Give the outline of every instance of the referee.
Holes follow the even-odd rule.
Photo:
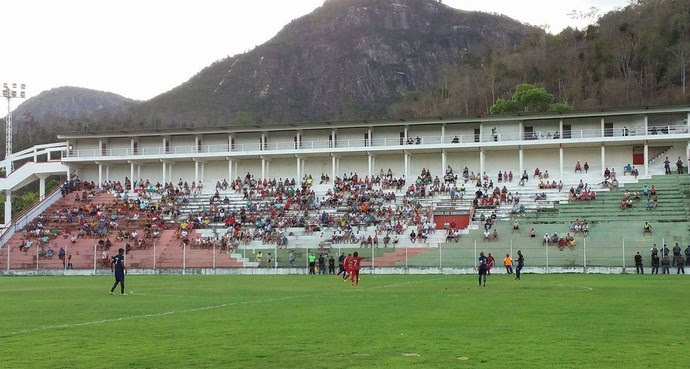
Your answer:
[[[521,252],[521,250],[518,250],[517,252],[518,256],[517,263],[516,271],[515,269],[516,275],[515,280],[520,280],[521,271],[524,265],[524,258]]]

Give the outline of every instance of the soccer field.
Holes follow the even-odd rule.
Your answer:
[[[397,368],[401,367],[534,368],[614,368],[687,367],[688,324],[685,309],[690,299],[690,279],[675,275],[524,275],[520,282],[507,275],[490,276],[487,288],[477,288],[475,276],[364,276],[358,288],[328,276],[127,276],[128,296],[108,295],[112,277],[0,277],[0,368],[228,368]]]

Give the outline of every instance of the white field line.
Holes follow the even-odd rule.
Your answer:
[[[351,289],[343,291],[332,291],[316,294],[298,295],[249,301],[236,302],[219,304],[187,309],[166,311],[166,312],[137,315],[108,319],[104,319],[78,323],[74,323],[46,326],[28,329],[0,334],[0,337],[7,337],[45,331],[49,330],[62,329],[87,326],[115,322],[159,317],[178,314],[182,314],[215,309],[233,306],[263,303],[290,300],[302,298],[320,296],[342,292],[362,291],[372,289],[385,288],[429,282],[449,278],[449,277],[434,278],[422,280],[397,283],[387,285],[364,288],[359,288],[355,287]],[[142,294],[134,294],[137,295],[142,296]]]

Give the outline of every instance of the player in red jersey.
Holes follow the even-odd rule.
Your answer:
[[[354,253],[351,259],[350,257],[350,262],[351,268],[350,266],[351,280],[351,285],[358,285],[359,283],[359,273],[361,262],[363,258],[358,256],[358,252],[354,252]]]
[[[343,281],[348,281],[346,280],[350,277],[351,269],[352,254],[348,254],[348,256],[344,259],[343,266],[344,266]]]

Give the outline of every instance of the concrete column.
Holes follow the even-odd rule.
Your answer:
[[[137,165],[137,180],[141,180],[142,179],[141,174],[141,165],[139,165],[141,164]]]
[[[301,160],[298,156],[296,159],[296,180],[299,180],[301,177],[302,179],[301,170]]]
[[[601,133],[601,137],[604,137],[605,122],[605,118],[603,116],[601,119],[600,125]]]
[[[12,213],[12,191],[8,189],[9,190],[5,190],[6,197],[5,206],[5,225],[9,225],[11,223]]]
[[[164,185],[167,181],[167,172],[166,174],[167,169],[167,165],[164,161],[162,164],[162,182]]]
[[[373,131],[371,127],[369,127],[368,130],[368,136],[367,134],[368,139],[366,145],[367,146],[372,146],[372,139]]]
[[[103,142],[105,142],[101,139],[99,139],[98,143],[97,156],[102,156],[103,154]]]
[[[162,140],[162,144],[161,151],[159,152],[163,153],[166,153],[166,142],[169,140],[165,137],[163,137]]]
[[[480,164],[480,176],[483,176],[485,171],[484,165],[485,159],[485,154],[483,148],[480,148],[479,154]]]
[[[645,115],[644,118],[644,134],[645,136],[648,135],[648,115]]]
[[[200,150],[199,151],[200,136],[195,136],[194,147],[194,148],[193,152],[197,152],[197,154]]]
[[[690,111],[687,115],[686,123],[687,131],[688,132],[690,133]],[[690,165],[689,166],[690,168]],[[690,173],[690,170],[689,171]]]
[[[228,135],[228,152],[229,152],[233,151],[232,142],[232,135]]]
[[[130,176],[131,190],[135,189],[134,188],[134,181],[135,183],[134,176],[134,163],[130,163]]]
[[[111,166],[107,165],[105,167],[105,180],[106,182],[110,181],[109,175],[109,171],[110,167]]]
[[[301,168],[302,174],[307,174],[306,171],[306,159],[302,158],[300,159],[301,161]]]
[[[195,169],[194,172],[195,178],[195,183],[198,183],[199,177],[199,162],[197,161],[194,162]]]
[[[332,138],[331,144],[330,142],[332,148],[338,147],[337,146],[337,136],[336,138],[337,133],[335,129],[332,129],[331,134],[331,140]]]
[[[299,130],[296,135],[296,141],[297,145],[296,149],[299,149],[301,146],[301,133]]]
[[[563,139],[563,119],[560,119],[559,122],[559,138],[562,139]]]
[[[520,146],[519,149],[519,176],[522,176],[522,174],[524,170],[524,154],[522,146]]]
[[[336,177],[336,157],[334,156],[332,156],[332,177],[330,177],[334,180]]]
[[[261,134],[260,145],[260,150],[264,150],[264,147],[266,143],[266,137],[265,133],[262,132]]]
[[[130,143],[130,147],[129,154],[132,155],[134,154],[134,147],[135,139],[133,138],[131,138]]]
[[[605,147],[603,144],[601,147],[601,164],[602,166],[601,173],[603,176],[606,167],[605,154]]]
[[[261,180],[265,179],[266,177],[266,161],[263,157],[261,160]],[[262,135],[262,141],[263,139],[263,133]]]
[[[232,160],[228,160],[228,181],[232,181],[233,179],[233,162]]]
[[[441,142],[442,144],[445,143],[445,124],[442,124],[441,127]]]
[[[103,178],[103,166],[102,164],[98,164],[98,187],[101,188],[102,188]]]
[[[483,127],[483,123],[480,123],[480,135],[479,142],[483,142],[483,136],[484,132]]]
[[[371,177],[373,173],[373,162],[372,158],[373,158],[371,154],[368,154],[368,176]]]
[[[336,159],[336,168],[337,172],[340,172],[341,168],[340,165],[341,159],[342,158],[338,157]]]
[[[41,175],[40,177],[39,175],[39,199],[42,200],[44,199],[45,195],[45,182],[46,176]]]
[[[686,147],[686,159],[685,163],[688,168],[688,174],[690,174],[690,141],[688,141],[688,143]]]
[[[559,177],[562,181],[563,177],[564,157],[564,152],[562,144],[560,145],[559,146],[559,161],[560,175]],[[562,119],[561,122],[562,124]]]
[[[520,121],[519,124],[519,134],[518,141],[522,141],[524,137],[524,125],[523,121]]]
[[[649,145],[646,140],[644,143],[644,175],[649,175]]]
[[[376,157],[374,156],[372,156],[372,166],[374,169],[374,173],[372,174],[376,174]]]
[[[404,142],[405,140],[404,144],[407,144],[407,142],[409,135],[409,131],[407,126],[405,126],[404,129]]]
[[[404,170],[403,175],[405,176],[406,180],[409,180],[409,165],[410,159],[408,154],[406,153],[404,153]]]
[[[447,155],[445,150],[442,150],[441,153],[441,168],[442,166],[440,173],[441,176],[445,175],[445,171],[447,166]]]

